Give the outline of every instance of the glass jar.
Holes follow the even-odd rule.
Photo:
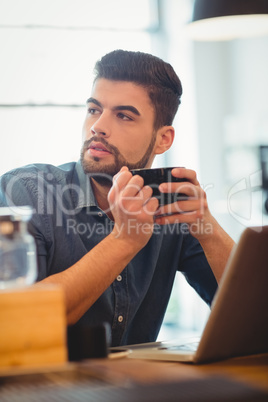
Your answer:
[[[31,207],[17,207],[4,207],[0,208],[0,289],[6,289],[22,287],[31,284],[36,280],[37,274],[36,245],[33,236],[28,232],[27,223],[30,219],[32,215],[32,211]]]

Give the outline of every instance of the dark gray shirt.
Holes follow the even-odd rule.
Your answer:
[[[176,272],[181,271],[186,278],[207,304],[211,303],[217,287],[217,283],[199,243],[188,231],[187,225],[181,224],[160,226],[155,224],[154,232],[148,243],[133,259],[112,284],[78,322],[77,326],[93,326],[107,321],[112,327],[112,346],[154,341],[158,335],[170,296]],[[2,176],[0,180],[0,206],[15,205],[30,205],[35,210],[28,229],[36,239],[39,267],[38,280],[67,269],[81,258],[112,231],[113,223],[108,217],[96,204],[89,177],[85,175],[80,164],[72,162],[58,167],[41,164],[31,165],[11,171]]]

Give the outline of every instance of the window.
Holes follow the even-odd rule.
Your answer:
[[[122,0],[106,0],[98,2],[89,0],[0,0],[0,46],[1,50],[0,99],[1,144],[0,151],[0,174],[15,167],[38,162],[52,163],[57,165],[73,160],[78,160],[81,146],[81,132],[85,111],[85,103],[91,89],[93,67],[96,61],[107,52],[118,48],[151,52],[151,36],[158,26],[157,2],[150,0],[137,0],[133,3]]]

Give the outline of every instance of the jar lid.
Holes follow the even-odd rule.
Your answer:
[[[3,221],[13,221],[11,222],[18,221],[25,221],[23,222],[29,221],[32,216],[33,212],[32,208],[29,206],[14,206],[10,207],[0,207],[0,222]]]

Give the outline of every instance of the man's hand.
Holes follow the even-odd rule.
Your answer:
[[[175,183],[162,183],[159,187],[159,191],[166,193],[182,193],[187,195],[188,199],[184,200],[180,200],[172,204],[161,206],[157,212],[155,218],[156,223],[163,225],[163,224],[180,223],[188,223],[190,231],[197,237],[201,236],[206,229],[207,234],[212,227],[211,227],[213,219],[209,211],[206,195],[205,191],[201,187],[197,179],[195,171],[183,168],[174,168],[171,173],[174,177],[187,179],[187,182]]]
[[[234,244],[234,242],[223,229],[212,215],[209,210],[205,191],[201,187],[197,179],[195,171],[183,168],[174,168],[171,173],[176,177],[181,178],[186,178],[188,182],[174,183],[164,183],[159,186],[160,191],[165,192],[172,192],[183,193],[188,196],[188,200],[182,200],[172,204],[161,206],[157,212],[154,220],[159,224],[180,223],[187,223],[191,234],[198,239],[205,253],[209,263],[218,282],[219,282]]]
[[[153,232],[154,222],[154,216],[159,204],[157,199],[152,196],[152,189],[148,186],[144,186],[144,180],[139,176],[133,176],[127,167],[123,167],[118,174],[115,175],[113,179],[113,185],[108,195],[108,200],[115,224],[114,226],[113,233],[115,237],[125,240],[139,250],[147,244]]]

